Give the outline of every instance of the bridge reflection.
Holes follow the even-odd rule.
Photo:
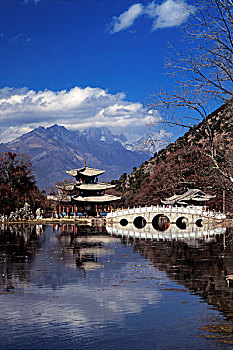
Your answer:
[[[179,240],[185,242],[191,246],[198,246],[201,241],[210,242],[216,240],[216,236],[223,235],[224,236],[227,228],[217,227],[210,227],[207,229],[200,228],[194,225],[190,228],[185,230],[177,229],[162,232],[153,228],[153,226],[149,226],[145,229],[136,229],[133,224],[128,224],[126,228],[119,224],[105,226],[109,234],[124,237],[151,240],[164,241],[168,241]]]
[[[233,322],[233,282],[227,283],[226,276],[233,274],[233,229],[217,228],[200,232],[184,232],[181,236],[179,233],[170,235],[163,233],[156,235],[149,232],[143,233],[139,230],[126,230],[119,227],[106,227],[110,235],[121,237],[122,243],[131,245],[135,252],[139,252],[144,257],[151,260],[152,264],[161,271],[165,270],[169,278],[190,289],[192,293],[196,294],[209,304],[223,313],[226,317],[228,321]]]
[[[114,248],[120,240],[123,245],[131,245],[134,251],[139,253],[153,264],[157,268],[162,271],[166,271],[168,277],[186,287],[193,293],[198,295],[204,300],[223,313],[229,320],[233,321],[233,284],[231,280],[227,285],[226,276],[233,275],[233,229],[215,228],[204,229],[196,227],[195,230],[180,230],[160,232],[154,229],[137,229],[132,225],[127,225],[127,229],[119,225],[103,227],[97,227],[70,225],[47,227],[45,231],[41,227],[29,226],[17,226],[3,227],[0,236],[0,291],[15,291],[29,288],[32,284],[47,288],[51,287],[56,290],[73,281],[77,281],[77,277],[83,277],[87,273],[96,273],[97,279],[101,278],[101,272],[105,265],[109,268],[111,260],[115,253]]]

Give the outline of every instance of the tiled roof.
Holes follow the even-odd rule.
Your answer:
[[[79,174],[90,177],[97,176],[102,174],[105,173],[105,170],[96,169],[87,167],[84,167],[82,168],[70,170],[66,170],[66,173],[72,176],[76,176],[75,177]]]
[[[56,185],[56,188],[63,190],[70,191],[68,190],[73,190],[75,187],[76,186],[72,183],[70,184]]]
[[[201,202],[207,201],[213,198],[215,198],[215,196],[209,195],[198,189],[191,189],[186,192],[180,195],[174,195],[170,197],[163,200],[162,199],[162,203],[167,204],[176,204],[174,203],[183,204],[187,204],[184,202],[192,200],[194,201]]]
[[[71,196],[68,196],[59,194],[57,195],[51,195],[47,196],[48,201],[49,200],[61,202],[65,202],[66,203],[71,202]]]
[[[115,188],[115,185],[112,185],[108,183],[99,183],[95,184],[85,184],[77,185],[76,187],[80,189],[81,190],[105,190],[113,188]]]
[[[122,197],[118,197],[111,195],[104,195],[102,196],[93,196],[83,197],[79,196],[77,197],[73,197],[74,200],[78,202],[82,202],[99,203],[110,202],[118,200],[122,199],[120,198]]]

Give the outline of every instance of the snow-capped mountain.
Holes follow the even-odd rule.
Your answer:
[[[99,128],[89,128],[84,130],[83,133],[89,140],[93,140],[98,142],[102,142],[110,144],[112,144],[115,142],[119,142],[125,149],[133,151],[134,149],[134,145],[130,143],[124,134],[116,135],[112,134],[110,130],[106,127],[103,127]]]
[[[18,153],[24,153],[31,157],[35,173],[37,183],[40,188],[48,190],[58,181],[68,178],[72,179],[66,174],[65,170],[82,167],[86,159],[87,166],[106,170],[106,173],[101,177],[105,180],[117,179],[124,172],[130,172],[134,166],[138,166],[149,157],[148,154],[143,154],[133,150],[133,145],[129,144],[127,139],[123,134],[114,136],[108,128],[93,128],[87,129],[82,132],[68,130],[64,127],[56,124],[48,128],[40,127],[35,129],[8,143],[0,144],[0,151],[4,152],[7,150]]]

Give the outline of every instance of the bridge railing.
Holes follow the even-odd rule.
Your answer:
[[[223,214],[219,212],[209,211],[211,210],[205,210],[204,208],[200,207],[186,207],[168,206],[170,207],[164,206],[156,206],[144,207],[140,207],[117,210],[107,214],[107,218],[111,218],[120,216],[124,216],[132,214],[154,213],[162,214],[177,213],[183,214],[200,215],[206,217],[212,217],[218,219],[223,219],[227,217]]]
[[[116,227],[107,226],[107,230],[110,234],[114,234],[123,236],[127,236],[137,238],[154,239],[161,240],[174,240],[172,239],[184,240],[186,239],[191,240],[194,238],[198,238],[198,237],[203,239],[203,235],[205,240],[210,239],[211,239],[216,235],[225,234],[226,230],[226,228],[217,228],[208,230],[200,231],[193,230],[189,231],[190,230],[179,232],[164,232],[153,230],[141,231],[134,229],[135,230]]]

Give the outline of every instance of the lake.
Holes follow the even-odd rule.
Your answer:
[[[233,273],[233,229],[216,230],[216,234],[200,235],[196,238],[183,237],[175,239],[138,239],[122,230],[112,232],[111,228],[70,225],[44,226],[14,225],[1,227],[0,236],[0,349],[119,349],[229,349],[233,343],[233,282],[227,285],[225,276]]]

